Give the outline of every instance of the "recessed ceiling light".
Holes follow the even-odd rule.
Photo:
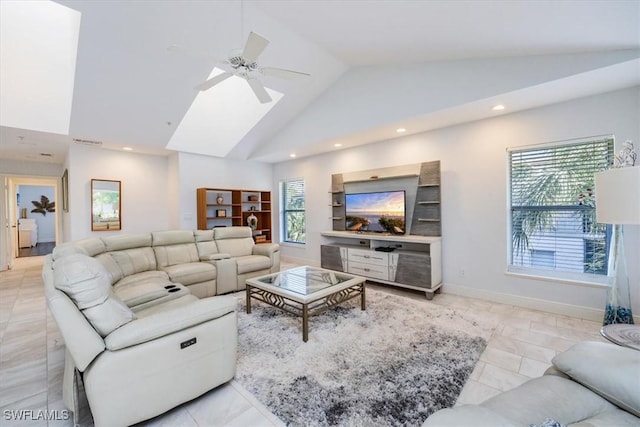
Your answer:
[[[342,147],[342,144],[340,143],[336,143],[335,142],[334,147],[339,148],[337,147]]]
[[[131,151],[134,149],[130,147],[123,147],[122,150],[127,151]]]
[[[406,132],[406,129],[404,128],[400,128],[396,129],[397,134],[398,133],[402,133]]]
[[[505,106],[501,104],[497,104],[499,105],[495,105],[492,109],[494,111],[500,111],[505,109]]]
[[[294,153],[292,153],[288,156],[291,158],[295,158],[296,156],[296,154]]]

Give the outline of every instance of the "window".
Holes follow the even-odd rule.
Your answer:
[[[609,168],[613,158],[613,139],[609,136],[590,140],[573,141],[562,144],[513,149],[509,150],[510,182],[510,234],[511,244],[509,271],[582,281],[603,282],[596,277],[607,274],[608,249],[611,232],[610,226],[596,223],[595,216],[596,196],[594,186],[594,173]]]
[[[305,217],[305,185],[303,179],[292,179],[281,182],[281,195],[282,217],[281,225],[282,235],[282,241],[294,243],[305,243],[305,232],[306,228]]]

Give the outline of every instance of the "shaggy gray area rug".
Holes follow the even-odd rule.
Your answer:
[[[252,314],[247,315],[242,300],[238,311],[239,331],[239,351],[236,380],[289,426],[418,426],[432,413],[442,408],[452,407],[485,347],[494,325],[471,313],[444,307],[428,301],[419,301],[381,291],[366,289],[367,310],[361,312],[357,298],[309,319],[309,342],[302,342],[301,319],[252,299]]]

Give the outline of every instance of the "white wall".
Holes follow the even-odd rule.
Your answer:
[[[274,189],[280,180],[303,176],[306,185],[307,243],[304,248],[283,246],[282,256],[317,265],[320,257],[321,231],[330,229],[330,178],[333,173],[347,172],[436,160],[441,160],[442,177],[443,274],[444,290],[482,297],[503,297],[504,301],[525,300],[539,307],[556,305],[565,309],[575,306],[602,310],[605,299],[605,290],[601,288],[530,279],[506,275],[507,249],[507,147],[528,145],[611,133],[616,136],[616,151],[627,138],[633,140],[640,148],[640,87],[623,90],[451,127],[318,156],[280,163],[274,166]],[[640,226],[625,227],[625,235],[634,313],[640,312]]]
[[[69,213],[64,215],[65,227],[65,241],[82,239],[92,236],[100,236],[112,234],[163,230],[169,228],[169,211],[170,201],[167,189],[169,180],[168,161],[166,157],[141,154],[74,145],[69,148],[68,160],[69,180]],[[90,185],[91,179],[121,180],[121,199],[122,231],[113,231],[91,232],[91,206]]]
[[[67,165],[69,172],[69,213],[64,215],[66,241],[82,239],[91,236],[100,236],[110,233],[155,231],[172,228],[197,229],[196,202],[196,188],[203,187],[272,191],[272,165],[264,163],[222,159],[185,153],[175,153],[167,157],[146,155],[80,146],[71,146]],[[122,184],[122,231],[92,232],[90,220],[90,179],[120,180]]]
[[[266,163],[238,160],[233,160],[183,153],[178,153],[179,190],[179,228],[192,229],[197,228],[196,189],[200,187],[231,189],[238,189],[268,191],[273,191],[272,184],[273,180],[272,165]]]
[[[537,86],[541,93],[552,89],[551,82],[597,69],[626,62],[639,56],[639,49],[564,55],[547,55],[434,62],[386,65],[352,68],[280,132],[268,143],[256,148],[254,154],[256,158],[283,150],[294,151],[292,147],[344,137],[395,123],[437,112],[444,114],[450,109],[455,110],[467,104],[482,100],[495,99],[495,104],[502,102],[514,91],[527,90]],[[490,116],[491,110],[469,112],[478,118]],[[624,86],[607,86],[612,90]],[[582,92],[584,96],[598,92]]]

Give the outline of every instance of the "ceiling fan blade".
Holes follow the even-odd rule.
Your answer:
[[[255,61],[268,45],[269,41],[261,36],[255,33],[251,32],[248,38],[242,54],[242,57],[249,62]]]
[[[209,89],[219,83],[225,80],[233,75],[232,73],[228,72],[223,72],[223,73],[215,76],[202,83],[195,87],[195,89],[201,91],[205,91]]]
[[[262,104],[267,103],[272,101],[272,99],[260,81],[254,78],[246,79],[249,85]]]
[[[261,73],[267,76],[272,76],[285,79],[291,80],[295,80],[306,77],[310,76],[310,74],[294,71],[284,69],[269,67],[260,68]]]

